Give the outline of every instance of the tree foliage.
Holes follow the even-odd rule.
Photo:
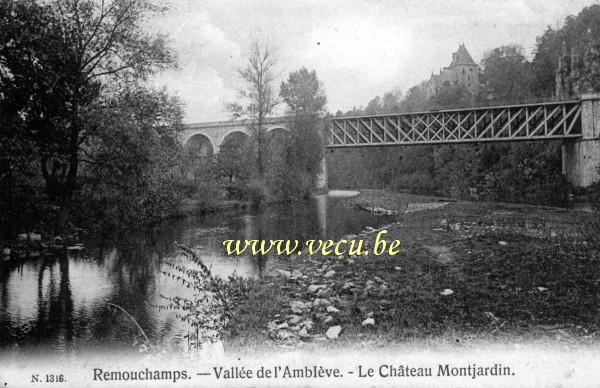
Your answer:
[[[530,63],[526,59],[521,46],[515,45],[505,45],[491,50],[485,53],[481,63],[483,70],[483,78],[485,81],[485,88],[488,93],[493,93],[496,98],[502,101],[521,101],[531,96],[531,86],[533,79]]]
[[[143,0],[115,0],[111,1],[57,0],[48,3],[27,2],[1,2],[0,7],[0,18],[4,27],[0,36],[0,85],[4,92],[1,103],[3,111],[8,111],[10,116],[19,118],[17,125],[19,137],[34,144],[48,193],[52,197],[68,198],[76,187],[80,158],[81,145],[95,136],[96,126],[83,120],[90,108],[102,95],[113,92],[123,80],[142,80],[172,63],[172,57],[163,36],[153,36],[142,31],[141,24],[145,18],[162,10]]]
[[[308,71],[305,67],[290,73],[287,80],[281,84],[280,95],[282,99],[288,106],[288,113],[295,117],[291,128],[291,136],[286,155],[284,174],[287,178],[284,186],[287,190],[284,196],[288,198],[306,196],[315,186],[317,176],[321,171],[321,162],[324,156],[324,144],[322,139],[323,121],[319,116],[325,111],[326,97],[322,84],[319,80],[315,71]]]
[[[181,104],[161,91],[153,91],[146,86],[147,77],[175,64],[165,36],[147,33],[142,27],[147,20],[165,11],[146,0],[56,0],[45,2],[28,0],[0,2],[0,102],[0,114],[3,126],[2,147],[11,143],[11,150],[6,149],[8,171],[21,171],[19,178],[10,180],[15,186],[26,184],[37,190],[36,181],[42,180],[48,198],[67,208],[90,198],[99,203],[118,203],[134,217],[133,211],[143,205],[145,211],[139,214],[140,218],[148,218],[144,214],[159,213],[174,166],[174,158],[180,151],[175,134],[181,123]],[[26,180],[26,174],[33,174],[33,180]]]
[[[288,107],[290,112],[295,115],[311,114],[322,113],[325,107],[326,99],[322,85],[318,79],[315,70],[309,72],[306,68],[302,68],[289,74],[287,81],[282,82],[279,94]]]
[[[273,87],[276,76],[275,70],[276,62],[272,48],[266,43],[260,43],[256,38],[251,44],[246,57],[246,63],[239,71],[240,76],[246,84],[245,88],[240,91],[240,101],[228,104],[228,108],[232,113],[234,118],[246,117],[252,120],[250,128],[252,134],[251,139],[256,145],[256,164],[259,177],[264,176],[264,157],[266,137],[265,121],[273,112],[279,101]]]

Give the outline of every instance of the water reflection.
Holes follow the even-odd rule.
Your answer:
[[[287,239],[303,241],[309,239],[336,239],[345,234],[355,233],[367,227],[391,222],[391,217],[374,215],[346,206],[344,197],[332,199],[324,195],[315,197],[312,201],[291,206],[267,208],[253,213],[233,212],[170,221],[149,231],[133,231],[85,243],[90,249],[84,254],[43,258],[17,263],[0,263],[0,346],[5,349],[16,344],[22,349],[63,351],[105,348],[131,349],[132,340],[139,332],[124,314],[112,313],[106,308],[109,301],[127,310],[143,328],[153,343],[172,343],[176,340],[184,341],[185,327],[174,316],[172,311],[155,308],[165,302],[161,296],[186,296],[191,291],[166,275],[170,268],[167,263],[183,265],[190,262],[175,249],[177,244],[191,245],[215,276],[226,278],[233,275],[260,278],[269,268],[269,257],[230,257],[225,255],[222,241],[226,239]]]

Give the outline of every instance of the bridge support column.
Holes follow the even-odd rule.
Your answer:
[[[600,165],[600,93],[594,93],[581,95],[582,105],[581,118],[582,138],[575,141],[565,142],[562,146],[562,170],[568,181],[575,186],[580,187],[587,187],[596,182],[600,181],[600,175],[599,171]]]

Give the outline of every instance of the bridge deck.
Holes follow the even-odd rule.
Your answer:
[[[331,118],[329,129],[327,147],[345,147],[425,144],[439,144],[477,142],[575,138],[581,137],[581,101],[577,100],[531,104],[448,110],[426,112]]]

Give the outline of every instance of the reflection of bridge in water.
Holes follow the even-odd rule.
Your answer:
[[[585,187],[599,180],[598,166],[600,162],[600,94],[587,94],[576,100],[447,110],[425,112],[330,118],[326,146],[331,149],[353,147],[441,144],[546,140],[562,140],[563,172],[572,184]],[[252,123],[249,119],[187,125],[183,135],[184,145],[196,136],[205,139],[205,153],[217,152],[226,137],[236,133],[249,134]],[[286,130],[294,117],[269,118],[265,124],[265,131]]]

